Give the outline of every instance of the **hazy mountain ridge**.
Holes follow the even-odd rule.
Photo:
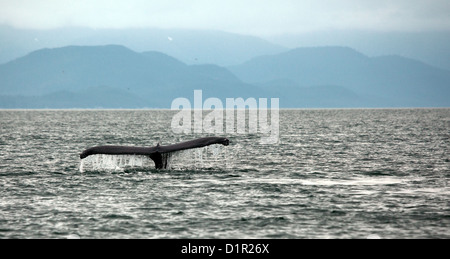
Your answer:
[[[0,66],[0,108],[145,108],[169,108],[173,99],[179,97],[192,99],[195,88],[203,90],[204,99],[210,97],[226,98],[249,97],[280,98],[280,107],[397,107],[450,106],[450,71],[436,68],[415,60],[403,58],[399,56],[387,56],[372,58],[347,47],[332,47],[300,48],[274,55],[267,55],[254,58],[240,65],[226,68],[216,65],[188,65],[166,54],[154,51],[139,53],[119,45],[107,45],[103,46],[72,46],[50,49],[42,49]]]
[[[335,30],[313,31],[303,33],[278,35],[268,38],[269,41],[291,48],[319,46],[348,46],[371,57],[375,57],[389,55],[398,55],[421,61],[430,65],[448,70],[450,70],[450,30],[427,31],[376,31],[351,29],[343,30]]]
[[[211,30],[165,29],[146,28],[124,29],[94,29],[78,27],[45,30],[17,29],[7,26],[0,26],[0,64],[5,63],[39,49],[46,48],[58,48],[73,45],[84,46],[113,45],[122,45],[136,52],[153,51],[165,53],[187,64],[206,64],[229,65],[239,64],[249,59],[260,55],[280,53],[289,49],[257,37]]]
[[[289,79],[292,84],[297,84],[297,88],[328,85],[335,85],[342,86],[362,97],[366,98],[369,106],[377,105],[388,106],[450,106],[450,71],[433,67],[422,62],[398,56],[385,56],[372,58],[364,55],[350,48],[344,47],[314,47],[312,48],[300,48],[275,55],[268,55],[252,59],[240,65],[228,68],[245,82],[260,85],[267,85],[267,82]],[[376,104],[377,100],[383,100],[382,104]]]
[[[81,90],[103,86],[127,92],[131,96],[137,96],[146,101],[145,107],[170,107],[171,102],[174,98],[193,95],[193,89],[203,89],[205,97],[212,96],[222,98],[239,95],[250,97],[254,92],[255,87],[241,82],[234,75],[224,68],[214,65],[187,65],[165,54],[157,52],[138,53],[122,46],[112,45],[105,46],[71,46],[60,48],[38,50],[6,64],[0,65],[0,95],[7,96],[28,96],[38,97],[43,101],[42,97],[59,92],[79,94]],[[111,99],[109,107],[117,100]],[[102,95],[97,91],[91,94]],[[109,91],[103,90],[105,95]]]
[[[450,70],[450,31],[416,32],[388,32],[353,30],[342,30],[326,31],[270,36],[264,38],[220,31],[210,30],[139,28],[115,29],[96,29],[81,27],[71,27],[43,30],[19,29],[4,25],[0,25],[0,64],[5,63],[39,49],[46,48],[54,48],[75,45],[91,46],[112,44],[125,46],[137,52],[150,51],[157,51],[165,53],[187,64],[201,64],[210,63],[223,66],[238,65],[256,56],[281,53],[297,47],[326,46],[347,46],[366,54],[371,57],[396,54],[422,61],[434,66]]]

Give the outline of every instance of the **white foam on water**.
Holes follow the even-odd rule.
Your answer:
[[[81,239],[81,237],[79,235],[75,234],[70,234],[66,236],[66,239]]]

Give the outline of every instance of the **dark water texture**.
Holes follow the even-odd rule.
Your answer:
[[[140,168],[118,171],[79,171],[80,162],[78,154],[87,147],[103,144],[151,146],[157,143],[168,144],[200,136],[175,134],[169,129],[173,111],[141,110],[41,111],[0,111],[0,238],[368,238],[450,238],[450,191],[448,184],[450,173],[450,109],[368,109],[332,110],[280,110],[280,145],[261,145],[257,134],[227,134],[233,144],[220,150],[226,154],[226,161],[219,160],[205,168],[189,168],[173,170],[159,170]]]

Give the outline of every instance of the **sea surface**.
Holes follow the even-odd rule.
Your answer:
[[[171,170],[155,170],[145,158],[116,157],[106,162],[94,157],[80,163],[79,154],[88,147],[105,144],[142,146],[165,145],[204,136],[199,134],[174,134],[171,129],[171,122],[174,112],[166,110],[0,110],[0,238],[208,238],[400,238],[450,238],[450,109],[307,109],[305,110],[280,110],[280,135],[278,144],[260,144],[260,134],[217,134],[230,138],[230,146],[212,146],[198,150],[184,151],[174,155]]]

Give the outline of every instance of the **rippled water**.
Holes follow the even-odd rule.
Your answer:
[[[203,159],[201,163],[178,162],[177,167],[171,170],[156,170],[146,166],[122,170],[88,170],[80,172],[79,153],[88,147],[103,144],[149,146],[159,143],[169,144],[201,136],[175,134],[170,131],[171,111],[136,110],[82,111],[0,111],[0,238],[365,238],[369,237],[392,238],[450,238],[450,189],[447,184],[450,174],[450,109],[354,109],[348,110],[280,110],[280,145],[260,145],[258,135],[227,135],[232,142],[230,146],[220,148],[221,159]]]

